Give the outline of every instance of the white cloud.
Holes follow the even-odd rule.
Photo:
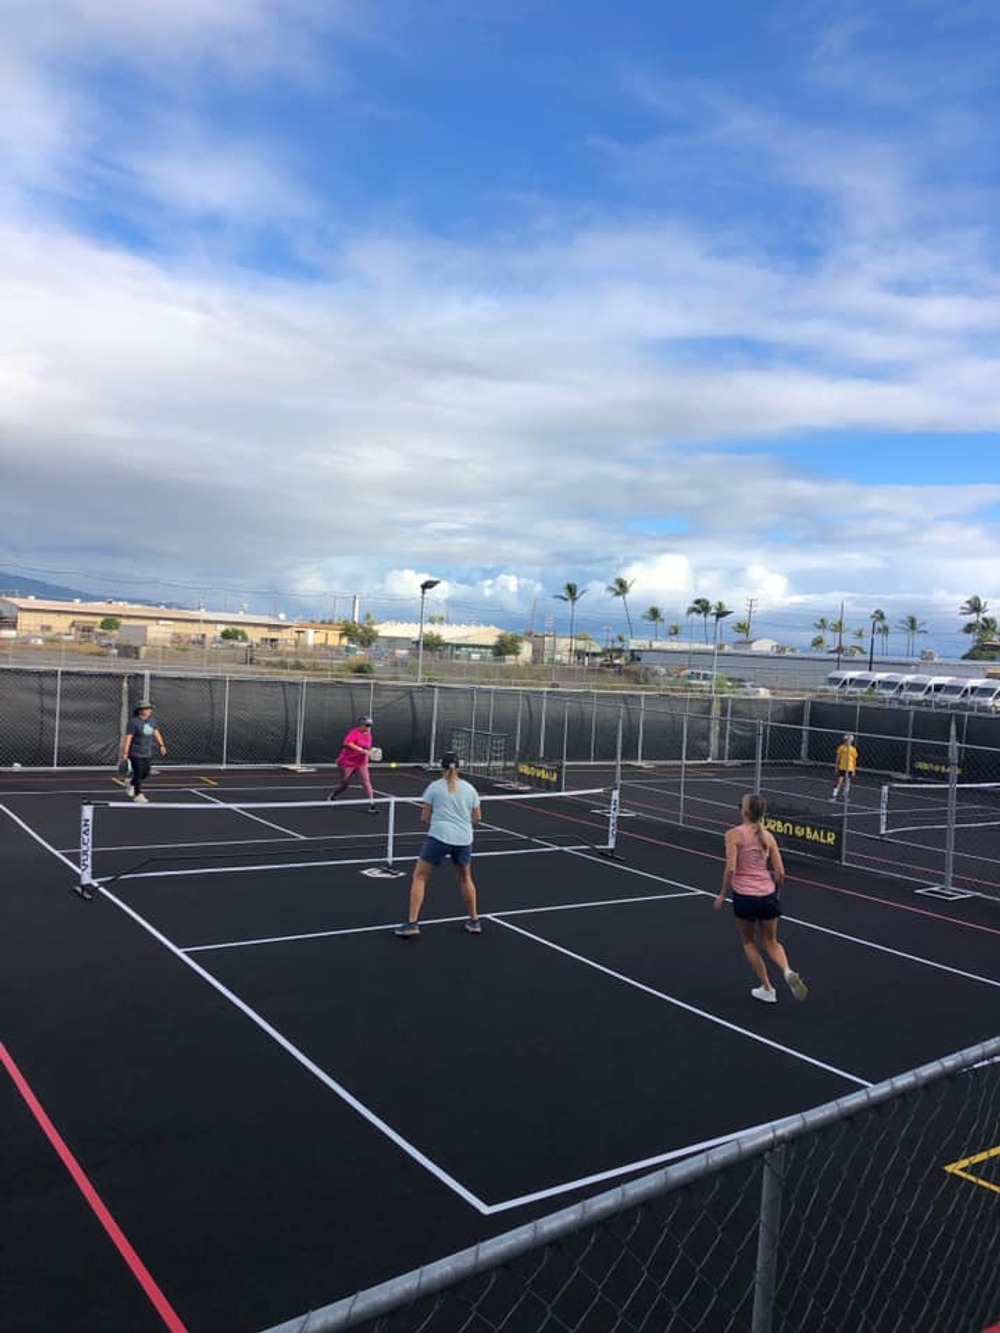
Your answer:
[[[293,147],[207,124],[183,79],[171,96],[161,90],[178,69],[248,80],[313,69],[308,37],[326,24],[345,26],[360,11],[299,0],[294,11],[264,0],[187,0],[166,10],[123,0],[64,0],[46,26],[35,12],[1,56],[12,109],[0,132],[15,187],[0,199],[0,564],[52,552],[53,562],[131,574],[137,562],[179,583],[291,589],[305,597],[379,595],[415,615],[420,581],[442,578],[430,599],[484,612],[561,615],[551,596],[569,579],[587,588],[579,626],[598,632],[613,611],[605,586],[618,573],[635,580],[633,612],[654,603],[676,616],[694,595],[774,609],[838,597],[953,597],[989,588],[1000,559],[995,522],[1000,485],[908,485],[904,454],[897,484],[876,486],[816,475],[807,449],[811,435],[862,430],[885,452],[900,432],[1000,431],[1000,268],[984,227],[964,226],[949,192],[929,189],[912,139],[811,126],[710,90],[682,103],[647,81],[642,96],[665,116],[666,132],[634,146],[602,141],[602,160],[647,178],[676,167],[677,148],[728,167],[739,157],[778,191],[817,203],[818,231],[778,249],[766,229],[740,229],[668,200],[655,208],[563,210],[552,202],[520,232],[450,238],[347,223],[299,181]],[[116,188],[123,219],[169,247],[133,249],[43,208],[42,187],[66,202]],[[122,59],[158,90],[134,125],[115,126],[84,67]],[[309,278],[278,277],[237,264],[239,226],[281,230],[292,256],[309,257]],[[846,61],[864,33],[828,34],[822,59]],[[139,509],[128,542],[111,540]]]

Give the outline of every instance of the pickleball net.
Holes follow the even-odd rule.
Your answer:
[[[882,785],[879,812],[879,833],[883,836],[946,828],[952,820],[956,826],[968,828],[979,826],[987,829],[1000,825],[1000,783],[915,783],[895,782]]]
[[[81,807],[78,892],[89,899],[96,887],[143,879],[314,869],[329,866],[380,866],[390,870],[414,861],[426,832],[420,821],[421,798],[389,796],[368,800],[249,801],[225,802],[214,800],[162,801],[138,806],[120,801],[88,802]],[[474,832],[475,857],[534,855],[580,851],[613,852],[617,830],[618,792],[611,788],[593,787],[559,793],[539,792],[481,796],[482,820]]]

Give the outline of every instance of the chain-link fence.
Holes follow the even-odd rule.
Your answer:
[[[313,766],[333,763],[345,732],[362,713],[375,716],[375,737],[387,760],[402,765],[433,765],[458,734],[470,756],[489,748],[491,774],[501,752],[508,767],[525,760],[557,765],[566,786],[591,780],[587,770],[605,767],[622,783],[626,818],[629,798],[646,816],[712,832],[728,826],[739,794],[751,787],[763,791],[786,848],[912,879],[927,887],[1000,896],[1000,791],[981,784],[1000,783],[1000,718],[940,710],[895,708],[866,702],[525,688],[229,676],[0,668],[0,766],[35,768],[113,766],[130,710],[141,696],[151,695],[169,746],[171,764],[184,767]],[[858,769],[836,806],[829,804],[838,744],[848,732],[859,752]],[[961,789],[951,804],[943,788],[957,777]],[[954,723],[957,754],[949,758],[949,734]],[[900,790],[899,784],[922,784],[923,792]]]
[[[267,1333],[335,1333],[354,1328],[376,1333],[613,1333],[803,1333],[979,1333],[1000,1315],[1000,1042],[998,1038],[803,1114],[783,1120],[325,1308],[288,1320]]]

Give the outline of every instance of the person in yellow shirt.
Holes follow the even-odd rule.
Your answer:
[[[851,783],[857,771],[858,751],[854,743],[854,734],[846,734],[842,742],[838,747],[836,752],[835,767],[836,779],[830,800],[835,802],[843,786],[846,800],[849,793]]]

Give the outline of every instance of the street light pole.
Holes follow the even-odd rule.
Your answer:
[[[423,642],[426,594],[439,584],[441,580],[433,579],[428,579],[420,584],[420,616],[418,638],[417,684],[422,683],[423,667]]]

